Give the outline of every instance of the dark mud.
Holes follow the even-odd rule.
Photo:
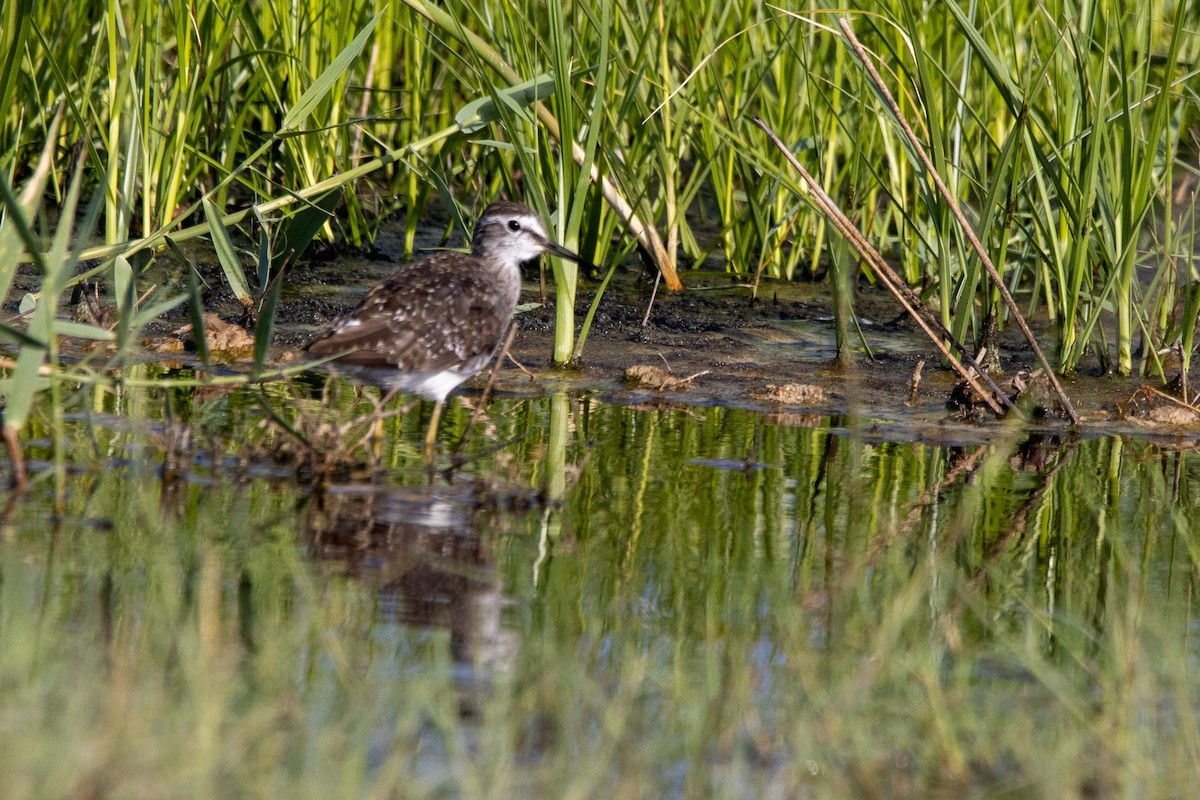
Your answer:
[[[779,421],[812,424],[813,416],[851,415],[899,440],[916,438],[946,443],[987,440],[1008,430],[985,412],[964,413],[947,405],[958,376],[941,364],[937,351],[888,293],[862,280],[854,301],[862,341],[852,330],[849,351],[838,358],[828,282],[762,280],[755,287],[718,271],[685,271],[683,293],[653,292],[653,274],[635,266],[619,268],[599,303],[579,362],[568,369],[552,365],[555,314],[552,278],[527,264],[522,304],[532,307],[518,314],[512,357],[496,375],[496,392],[532,397],[563,389],[596,393],[606,402],[631,405],[727,406],[766,412]],[[320,249],[290,269],[277,309],[270,359],[285,366],[303,358],[302,347],[360,299],[369,287],[399,266],[400,241],[384,231],[370,253],[350,254]],[[1147,414],[1159,399],[1136,406],[1129,402],[1143,383],[1161,386],[1161,381],[1100,375],[1094,364],[1062,382],[1083,421],[1083,434],[1124,433],[1151,436],[1189,447],[1198,430],[1187,414],[1157,418]],[[204,307],[229,321],[248,324],[209,248],[196,245],[190,254],[201,276]],[[1013,325],[999,332],[1000,370],[994,377],[1003,388],[1019,372],[1038,368],[1032,351]],[[186,361],[187,354],[158,346],[191,320],[182,305],[147,328],[148,359],[160,358],[162,349]],[[184,285],[183,267],[161,253],[140,277],[171,292]],[[655,367],[681,379],[662,390],[625,381],[626,370],[635,366]],[[1023,426],[1055,432],[1066,431],[1067,424],[1052,413],[1023,415]],[[583,278],[576,306],[577,331],[593,301],[598,280]],[[5,308],[14,312],[22,291],[36,289],[36,276],[21,270]],[[1053,362],[1054,330],[1033,319],[1040,344]],[[425,228],[418,237],[418,247],[439,247],[441,230]],[[462,392],[478,392],[487,380],[486,372],[464,386]],[[814,401],[802,404],[776,402],[775,397],[800,396]],[[112,305],[103,285],[94,288],[99,305]],[[915,370],[924,363],[916,395],[910,391]],[[805,391],[775,391],[791,384],[801,384]]]
[[[542,296],[537,265],[527,267],[523,304],[537,306],[517,315],[518,330],[511,353],[520,368],[508,361],[496,377],[496,391],[535,396],[562,388],[595,392],[608,402],[637,405],[720,405],[763,411],[782,421],[809,425],[810,415],[855,415],[891,433],[887,437],[932,439],[943,442],[987,440],[1008,430],[987,415],[947,408],[957,375],[941,365],[936,350],[887,292],[863,283],[854,302],[866,347],[854,336],[850,353],[838,359],[828,283],[762,280],[756,288],[715,271],[684,273],[685,291],[676,295],[659,290],[652,304],[653,276],[630,269],[615,274],[598,307],[578,365],[561,369],[551,364],[555,315],[552,284]],[[340,258],[302,265],[294,271],[277,313],[276,347],[280,358],[288,359],[396,265],[387,261]],[[1127,432],[1184,441],[1195,435],[1188,424],[1152,422],[1120,413],[1143,381],[1136,379],[1080,374],[1063,379],[1064,387],[1084,420],[1083,433]],[[1039,366],[1014,325],[999,334],[1001,372],[995,376],[1002,387],[1013,374]],[[698,376],[673,391],[632,385],[625,380],[626,369],[640,364],[656,367],[681,378]],[[800,406],[771,401],[769,388],[790,384],[819,387],[817,403]],[[1065,421],[1035,412],[1024,419],[1028,428],[1065,431]],[[593,300],[595,283],[582,281],[575,317],[579,328]],[[1051,351],[1055,337],[1043,324],[1039,333],[1041,347]],[[486,373],[464,386],[464,391],[477,390],[486,382]],[[911,395],[913,373],[924,362],[916,396]]]

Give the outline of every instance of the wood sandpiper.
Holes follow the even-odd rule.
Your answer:
[[[334,322],[327,332],[307,346],[308,354],[318,357],[334,356],[330,370],[355,376],[394,392],[415,393],[436,403],[425,441],[426,453],[431,456],[442,406],[448,394],[485,367],[491,361],[511,322],[520,292],[520,265],[547,253],[586,264],[577,254],[550,240],[540,217],[526,205],[501,200],[488,206],[476,224],[469,254],[450,251],[437,252],[409,264],[374,286],[354,309]]]

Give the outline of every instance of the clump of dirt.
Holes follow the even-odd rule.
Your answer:
[[[1194,392],[1189,403],[1187,396],[1180,398],[1154,387],[1142,385],[1123,403],[1118,404],[1117,411],[1123,419],[1141,428],[1150,429],[1162,433],[1177,432],[1182,435],[1194,435],[1195,431],[1200,428],[1200,406],[1196,402],[1196,397]]]
[[[226,362],[252,357],[255,339],[253,335],[241,326],[224,320],[215,314],[209,313],[203,315],[205,345],[210,357]],[[165,336],[147,338],[142,345],[153,352],[178,354],[186,352],[196,352],[197,347],[192,323],[188,323]]]
[[[695,379],[709,373],[707,370],[684,377],[675,375],[653,365],[635,365],[626,369],[624,377],[626,384],[633,386],[662,391],[668,390],[679,391],[687,390]]]
[[[770,384],[760,389],[753,389],[748,393],[751,398],[784,405],[821,405],[827,402],[829,398],[828,394],[822,387],[810,384],[790,383],[780,386]]]

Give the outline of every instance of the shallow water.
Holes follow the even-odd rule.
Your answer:
[[[1195,589],[1200,471],[1196,454],[1124,437],[1031,438],[1017,426],[982,430],[979,445],[880,434],[870,418],[768,415],[723,407],[627,407],[582,392],[496,399],[466,440],[459,469],[429,475],[419,450],[429,405],[386,421],[377,460],[316,475],[263,406],[301,430],[304,417],[346,421],[370,407],[344,386],[322,413],[318,380],[247,391],[95,390],[63,425],[57,458],[52,419],[35,420],[29,450],[38,480],[25,496],[9,496],[0,542],[1,795],[7,798],[61,796],[507,797],[512,796],[1055,796],[1123,791],[1167,798],[1194,767],[1199,742]],[[449,405],[439,440],[444,468],[479,396],[469,392]]]

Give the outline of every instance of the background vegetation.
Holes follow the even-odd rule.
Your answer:
[[[236,2],[61,4],[16,0],[4,6],[0,84],[0,172],[11,187],[30,181],[48,137],[51,147],[45,209],[61,208],[74,168],[103,202],[94,236],[108,246],[81,254],[104,257],[109,279],[140,236],[203,234],[214,215],[255,206],[235,219],[253,239],[271,244],[275,269],[300,248],[285,235],[290,216],[335,185],[348,188],[321,234],[355,246],[368,243],[382,220],[403,215],[408,249],[427,202],[436,196],[467,218],[498,194],[523,197],[541,209],[556,208],[556,235],[599,263],[621,254],[612,235],[624,227],[588,176],[594,166],[661,235],[670,256],[692,267],[716,252],[726,268],[745,278],[823,273],[831,233],[752,120],[761,116],[801,157],[866,233],[936,305],[954,334],[969,339],[991,314],[1006,315],[925,172],[916,165],[837,30],[836,18],[849,17],[1005,276],[1030,309],[1055,323],[1060,368],[1071,371],[1091,348],[1104,368],[1163,372],[1159,353],[1179,345],[1189,359],[1200,301],[1191,222],[1168,213],[1177,201],[1192,209],[1200,81],[1200,7],[1181,1],[926,2],[891,0],[853,10],[814,2],[794,11],[751,0],[717,3],[543,2]],[[498,93],[539,76],[548,115]],[[575,274],[557,272],[560,305],[574,307]],[[261,304],[270,275],[260,267],[259,284],[243,290]],[[33,225],[47,250],[55,214]],[[494,101],[473,121],[470,102]],[[559,327],[576,326],[568,312]]]

